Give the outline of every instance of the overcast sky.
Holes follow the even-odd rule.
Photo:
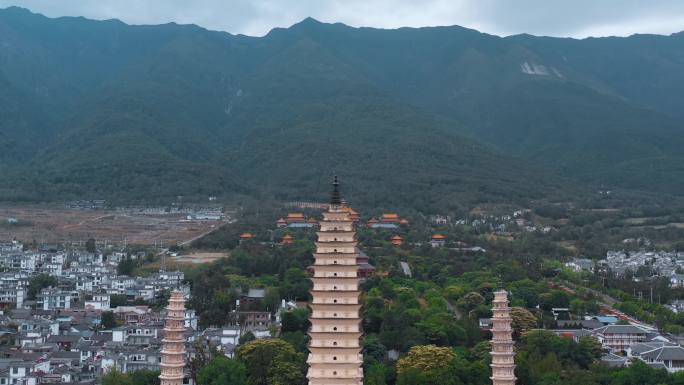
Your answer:
[[[386,28],[449,25],[459,25],[498,35],[525,33],[540,35],[580,37],[617,35],[622,36],[638,33],[668,34],[684,30],[684,0],[0,0],[0,7],[15,5],[25,7],[48,16],[83,16],[95,19],[107,19],[116,18],[131,24],[192,23],[211,29],[256,36],[262,36],[275,27],[287,27],[309,16],[325,22],[340,22],[353,26],[367,26]]]

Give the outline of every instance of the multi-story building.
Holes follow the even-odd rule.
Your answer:
[[[593,330],[591,334],[597,338],[604,348],[614,351],[623,351],[628,349],[631,345],[646,341],[649,331],[641,327],[633,325],[608,325]]]
[[[9,284],[0,284],[0,308],[19,308],[23,307],[23,303],[25,299],[26,292],[24,288],[20,286]]]
[[[341,200],[337,178],[334,179],[332,196],[328,210],[324,212],[316,244],[315,263],[313,267],[312,312],[310,316],[311,328],[309,333],[311,340],[309,348],[310,352],[308,359],[309,368],[307,376],[310,385],[361,385],[363,377],[361,348],[359,343],[362,332],[361,328],[359,294],[359,282],[357,260],[359,254],[353,222]]]
[[[36,302],[38,307],[44,310],[69,309],[71,308],[72,293],[70,292],[63,291],[53,288],[46,288],[41,291],[37,296],[37,300]]]
[[[96,294],[92,296],[92,299],[85,301],[84,306],[86,309],[99,310],[106,310],[110,309],[111,297],[109,294]]]

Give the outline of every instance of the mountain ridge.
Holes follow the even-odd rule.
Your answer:
[[[0,11],[0,45],[0,72],[12,86],[3,97],[18,100],[25,93],[32,112],[12,110],[14,122],[45,114],[49,122],[27,122],[27,130],[10,130],[0,124],[0,146],[23,143],[15,152],[0,156],[0,170],[11,176],[12,188],[0,189],[0,198],[45,200],[100,196],[118,200],[143,201],[177,196],[251,195],[282,200],[324,197],[331,170],[348,174],[358,197],[377,203],[391,191],[397,196],[384,199],[396,204],[420,200],[423,207],[454,205],[453,201],[538,199],[545,196],[566,196],[600,183],[630,189],[679,193],[684,185],[684,171],[679,168],[681,118],[671,107],[684,100],[684,78],[676,72],[684,66],[684,52],[668,40],[653,46],[641,46],[637,40],[608,47],[580,40],[558,43],[559,38],[496,37],[461,27],[404,28],[393,30],[352,27],[307,19],[288,28],[274,29],[263,37],[249,37],[184,25],[135,26],[77,18],[66,21],[22,12],[23,21],[12,20],[12,12]],[[21,132],[28,131],[39,135],[47,144],[38,145]],[[643,70],[645,80],[629,79],[629,75]],[[661,160],[658,173],[652,173],[654,160]],[[581,63],[594,55],[594,63]]]

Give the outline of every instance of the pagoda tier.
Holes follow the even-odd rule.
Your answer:
[[[515,385],[516,379],[515,375],[514,348],[511,325],[512,319],[510,313],[511,309],[508,305],[507,292],[503,290],[495,292],[492,311],[493,312],[492,321],[492,338],[491,342],[492,348],[491,354],[492,382],[493,385]]]
[[[160,375],[161,385],[183,385],[185,362],[185,341],[184,337],[185,301],[182,293],[178,291],[172,291],[167,309],[167,313],[164,330],[163,346],[161,352]]]
[[[333,194],[329,208],[324,213],[317,236],[315,260],[312,279],[313,283],[309,334],[310,338],[308,360],[309,368],[307,376],[310,385],[361,385],[363,378],[360,338],[362,334],[361,327],[359,293],[359,281],[357,259],[359,255],[355,230],[349,209],[342,203],[339,194],[337,180],[335,180]]]

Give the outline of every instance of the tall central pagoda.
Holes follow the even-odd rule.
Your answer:
[[[333,192],[328,210],[324,212],[317,237],[313,278],[313,283],[309,334],[311,338],[308,359],[309,368],[307,376],[310,385],[361,385],[363,381],[362,359],[360,341],[362,333],[361,328],[359,282],[357,260],[359,254],[353,220],[345,203],[341,200],[337,176],[333,183]]]

